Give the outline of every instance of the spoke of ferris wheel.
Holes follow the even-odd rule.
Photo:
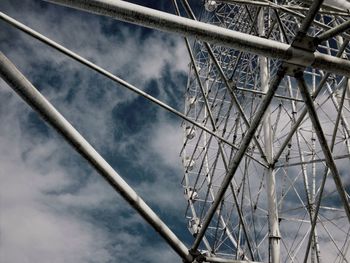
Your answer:
[[[196,76],[197,82],[199,84],[202,95],[204,99],[206,108],[209,114],[210,119],[212,124],[213,130],[216,131],[216,125],[210,108],[204,90],[203,86],[201,82],[194,58],[193,53],[187,38],[185,37],[185,41],[194,71]],[[254,260],[254,257],[248,234],[246,229],[247,229],[242,212],[238,204],[237,196],[232,185],[232,183],[230,183],[231,188],[234,199],[239,216],[246,238],[251,257],[252,260]],[[223,148],[221,143],[219,143],[219,152],[221,153],[225,168],[228,173],[228,166],[227,161],[225,157]],[[219,222],[224,225],[223,226],[226,231],[230,239],[232,239],[231,235],[223,219],[219,213],[219,217],[218,224]],[[179,15],[179,11],[178,6],[176,0],[173,1],[173,2],[177,15]],[[239,249],[239,248],[234,240],[231,241],[236,245],[237,249]],[[214,195],[211,190],[212,199],[213,198],[214,200]]]
[[[252,248],[250,244],[250,239],[248,235],[246,224],[244,220],[244,217],[239,206],[238,201],[237,203],[236,193],[233,186],[232,187],[232,183],[230,183],[232,194],[235,198],[234,200],[235,202],[235,206],[239,215],[240,219],[246,238],[249,251],[251,255],[251,258],[254,259]],[[237,243],[235,239],[228,228],[223,218],[219,214],[219,221],[224,229],[228,237],[231,241],[235,247],[237,247],[238,251],[241,251],[241,248],[237,246]],[[221,143],[218,144],[220,150],[217,155],[221,154],[226,171],[228,171],[228,167],[226,158],[225,157],[223,148]],[[209,183],[208,190],[208,195],[210,191],[210,193],[212,197],[213,200],[214,198],[214,193],[212,192],[210,184]],[[196,188],[197,180],[198,182],[200,172],[199,172],[194,185],[193,188]],[[209,145],[205,145],[206,151],[205,155],[209,149]],[[194,153],[193,151],[191,158],[191,160],[192,160]],[[202,134],[202,131],[199,137],[200,139],[203,133]],[[202,167],[204,159],[203,160],[201,166]],[[211,141],[211,138],[208,140]]]
[[[257,15],[255,15],[254,19],[253,19],[250,11],[248,7],[246,6],[248,5],[245,5],[245,9],[248,15],[248,17],[251,23],[251,27],[255,32],[256,35],[259,35],[257,27],[256,19],[257,21]],[[260,8],[259,8],[257,13],[261,12],[260,11]],[[183,0],[186,1],[188,0]]]
[[[237,210],[240,222],[240,223],[242,226],[243,231],[246,238],[247,243],[251,258],[254,262],[254,256],[253,252],[250,238],[248,234],[247,225],[241,208],[238,202],[238,199],[236,191],[231,181],[229,185],[234,200],[235,206]],[[223,161],[226,172],[227,173],[231,172],[230,171],[230,168],[226,156],[225,158],[224,150],[222,147],[222,145],[219,145],[219,150],[222,156]]]
[[[188,206],[190,207],[193,217],[197,218],[196,210],[195,210],[193,201],[193,197],[192,194],[188,201]],[[212,251],[213,250],[210,245],[206,237],[204,236],[203,240],[204,244],[208,251]],[[185,175],[186,186],[189,185],[188,180],[188,175],[186,172]],[[187,215],[187,210],[186,213]]]
[[[185,40],[186,47],[188,51],[192,65],[193,69],[194,70],[198,85],[199,85],[202,96],[204,100],[205,107],[209,115],[209,119],[211,123],[213,130],[213,132],[216,132],[217,129],[216,126],[209,104],[207,94],[205,93],[203,85],[201,80],[199,74],[194,58],[193,53],[187,38],[185,36],[184,40]]]
[[[341,33],[346,31],[346,30],[350,29],[350,20],[348,20],[337,26],[333,28],[328,30],[317,36],[317,37],[320,43],[327,40]]]
[[[313,21],[319,10],[323,2],[323,0],[313,0],[312,5],[311,5],[307,14],[303,20],[301,25],[298,31],[298,33],[306,34]]]
[[[270,235],[269,240],[269,244],[271,251],[271,259],[274,263],[280,261],[280,233],[278,221],[278,213],[276,200],[275,177],[274,169],[273,167],[269,169],[266,179],[267,179],[268,207],[269,209],[269,231]],[[302,37],[307,34],[307,32],[310,27],[322,4],[323,0],[315,0],[312,4],[307,14],[303,20],[291,45],[292,48],[297,40],[298,41],[298,36]],[[271,135],[265,131],[270,131],[268,127],[269,125],[269,115],[265,116],[263,125],[264,127],[265,140],[267,143],[266,149],[270,162],[273,158]],[[308,188],[306,181],[307,180],[304,168],[303,170],[304,182],[307,198],[307,203],[310,204]],[[264,30],[264,21],[262,16],[261,19],[257,25],[262,25],[262,33]],[[263,71],[266,68],[267,60],[266,60],[265,64],[261,64]],[[311,208],[309,208],[310,220],[312,219],[312,215]],[[300,147],[298,152],[301,154]],[[262,83],[266,80],[262,79]]]
[[[328,92],[332,102],[336,110],[339,111],[339,105],[338,103],[335,95],[332,91],[330,86],[329,83],[326,83],[326,89]],[[340,112],[340,116],[342,125],[345,131],[345,137],[348,138],[350,137],[350,134],[349,125],[347,120],[344,116],[341,110]],[[346,80],[345,83],[347,82]]]
[[[225,176],[219,189],[215,199],[209,209],[205,218],[203,222],[200,230],[195,239],[192,249],[197,250],[200,243],[205,233],[216,210],[220,204],[223,197],[244,155],[261,121],[277,89],[285,74],[286,69],[282,67],[277,73],[274,79],[271,83],[267,94],[261,103],[257,112],[252,121],[250,126],[242,140],[241,145],[239,149],[234,156],[232,161],[230,164],[230,171]]]
[[[219,217],[218,224],[220,221],[220,225],[221,223],[223,229],[225,229],[226,234],[233,244],[238,250],[238,251],[242,251],[238,245],[237,247],[237,243],[235,239],[232,235],[225,222],[221,215],[219,213]],[[245,233],[249,250],[251,254],[251,258],[254,259],[254,256],[253,256],[249,238],[247,234],[247,230]],[[227,162],[225,157],[223,154],[222,144],[220,143],[218,144],[220,149],[219,153],[221,153],[223,160],[226,165]],[[208,189],[212,198],[213,200],[214,198],[214,194],[212,190],[211,189],[211,185],[209,182]],[[244,217],[242,216],[241,216],[241,222],[245,231],[246,228],[245,223],[242,218]],[[239,207],[237,202],[234,203],[236,203],[236,207],[240,216],[242,214]],[[175,8],[177,7],[177,3],[175,2],[174,1]],[[235,195],[234,189],[231,194]],[[206,146],[206,149],[209,149],[208,146]],[[192,51],[190,51],[190,54],[192,54]],[[198,177],[198,175],[196,180],[197,182]],[[195,188],[196,183],[193,187]],[[227,170],[227,165],[225,167]],[[203,240],[205,241],[205,236]],[[208,179],[207,176],[206,179]],[[231,189],[232,191],[232,186]]]
[[[208,43],[204,42],[204,44],[210,56],[218,70],[221,78],[224,81],[225,85],[229,91],[233,101],[237,108],[239,112],[242,116],[244,121],[248,128],[250,124],[247,117],[239,102],[237,97],[235,93],[233,92],[232,87],[228,81],[228,80],[223,71],[222,68],[217,60],[211,47]],[[187,1],[188,0],[182,0],[182,2],[189,16],[195,21],[197,21],[197,20],[190,6]],[[260,143],[256,138],[256,136],[255,135],[253,139],[261,155],[261,156],[267,164],[268,163],[263,149]],[[255,25],[254,21],[252,24]]]
[[[251,35],[196,21],[138,5],[123,1],[92,0],[88,1],[82,0],[49,0],[49,2],[67,6],[124,21],[176,34],[195,37],[200,40],[219,44],[263,56],[280,59],[290,63],[308,67],[309,66],[342,75],[350,76],[350,61],[345,60],[316,52],[312,53],[280,42]]]
[[[311,226],[310,233],[305,253],[304,262],[305,263],[307,262],[308,256],[310,250],[314,232],[317,224],[319,210],[321,206],[321,201],[327,177],[327,175],[329,172],[329,167],[325,166],[325,168],[320,188],[319,193],[319,198],[317,203],[316,201],[316,205],[314,213],[313,218],[311,221]],[[344,85],[343,90],[344,88],[343,93],[341,99],[338,111],[336,122],[334,127],[333,132],[332,138],[330,144],[330,151],[333,152],[334,147],[337,133],[339,124],[340,122],[342,109],[343,109],[346,92],[350,85],[350,83],[348,79],[347,81]]]
[[[222,228],[226,230],[225,231],[228,237],[231,241],[236,248],[240,251],[242,250],[238,247],[237,248],[237,243],[227,227],[227,226],[223,218],[219,214],[219,220],[222,225]],[[208,189],[208,195],[210,191],[210,193],[213,199],[214,199],[214,195],[211,189],[210,183],[209,182]],[[196,188],[196,185],[199,178],[200,170],[199,172],[197,176],[196,181],[196,182],[193,187],[194,188]],[[205,155],[206,155],[208,150],[209,150],[209,145],[206,145],[205,147],[206,151]],[[251,247],[249,241],[250,240],[247,240],[249,249],[250,249],[251,252]],[[240,209],[236,204],[237,210],[238,208],[238,213],[240,213]],[[202,166],[204,163],[204,158],[203,160],[200,169],[201,171]],[[203,239],[206,246],[207,246],[206,241],[204,236],[204,239]],[[199,137],[199,139],[202,135],[203,133],[202,131]],[[219,143],[220,148],[220,150],[222,146]],[[212,137],[210,137],[209,140],[210,142]],[[250,237],[246,236],[247,239]],[[244,224],[244,221],[242,221],[243,223],[241,224]],[[198,217],[201,218],[202,218],[202,216]],[[193,151],[193,153],[192,155],[195,153]],[[219,154],[220,153],[218,153],[217,158]],[[192,161],[192,156],[191,158]],[[186,175],[185,176],[186,178]],[[207,177],[206,178],[207,180]],[[253,256],[252,257],[253,259]]]
[[[349,263],[349,262],[346,257],[344,253],[341,250],[337,244],[333,236],[330,231],[329,231],[327,227],[323,222],[324,221],[320,220],[320,224],[328,235],[328,236],[338,251],[338,256],[339,254],[342,258],[343,259],[342,262]]]
[[[192,263],[193,258],[189,253],[186,247],[168,227],[143,200],[120,176],[86,140],[52,105],[22,74],[4,55],[1,51],[0,54],[0,75],[9,86],[49,124],[85,159],[139,214],[153,227],[174,250],[180,257]]]
[[[252,93],[254,93],[256,94],[265,96],[267,94],[263,92],[258,90],[253,90],[244,88],[236,87],[233,89],[240,91]],[[285,100],[297,101],[298,102],[303,102],[303,100],[301,99],[290,97],[282,95],[275,94],[275,96],[273,97]]]
[[[208,52],[216,67],[218,68],[221,78],[224,82],[226,86],[229,91],[235,105],[242,116],[244,121],[248,128],[249,126],[249,122],[234,92],[233,92],[231,87],[218,61],[215,56],[213,51],[211,47],[208,43],[204,42],[204,44]],[[199,76],[195,63],[192,50],[186,37],[185,36],[186,46],[190,55],[192,64],[196,73],[197,81],[199,84],[201,82]],[[197,20],[192,10],[187,1],[188,0],[183,0],[182,2],[188,14],[193,20]],[[265,154],[259,142],[254,135],[254,141],[260,153],[262,158],[264,159],[265,163],[267,163],[267,158],[266,160]],[[178,8],[176,0],[173,0],[173,1],[178,16],[180,14]],[[209,111],[211,110],[208,107]]]
[[[246,224],[244,220],[244,217],[239,206],[237,199],[237,195],[232,184],[233,183],[230,183],[232,194],[234,197],[234,201],[239,215],[240,221],[242,225],[244,233],[246,237],[248,248],[251,255],[251,257],[254,261],[254,258],[251,244],[250,243],[250,239],[248,235]],[[237,245],[237,243],[227,227],[226,224],[221,216],[219,214],[219,221],[223,226],[229,238],[232,242],[237,248],[239,251],[240,249]],[[226,171],[228,172],[228,166],[226,158],[224,154],[224,151],[220,142],[219,145],[219,153],[221,154]],[[214,199],[214,195],[211,190],[210,193],[213,199]],[[211,186],[208,186],[208,190],[209,192]],[[210,113],[210,109],[208,106],[208,110]],[[191,56],[192,55],[192,51],[190,51]],[[174,2],[174,3],[176,7],[176,2]],[[215,122],[213,126],[214,128],[215,126]],[[206,148],[208,149],[208,145]]]
[[[14,26],[19,29],[25,33],[50,46],[58,51],[83,64],[93,70],[101,74],[115,82],[132,91],[140,95],[172,113],[196,126],[197,127],[211,134],[218,139],[222,141],[236,149],[239,148],[238,147],[204,126],[192,120],[182,113],[173,108],[168,105],[145,92],[139,89],[120,78],[116,76],[104,69],[100,67],[88,60],[80,56],[74,52],[66,48],[52,40],[48,38],[28,27],[1,12],[0,13],[0,19],[1,19]],[[265,167],[267,165],[254,157],[254,156],[250,155],[248,156],[261,165]]]
[[[274,9],[274,14],[275,12],[276,19],[280,28],[285,41],[288,45],[289,43],[290,45],[288,37],[286,33],[284,25],[281,21],[280,16],[277,10]]]
[[[295,16],[302,19],[305,18],[305,15],[297,11],[301,11],[299,8],[299,10],[292,6],[286,5],[280,5],[271,1],[266,0],[260,1],[238,0],[217,0],[217,2],[228,3],[234,3],[241,4],[252,5],[271,8],[275,10],[279,10],[284,12]],[[350,16],[350,14],[346,12],[343,12],[343,10],[333,11],[321,11],[323,10],[319,11],[320,14],[324,13],[326,14],[342,16]],[[313,21],[314,24],[322,28],[327,30],[331,29],[331,27],[322,23],[318,21]],[[343,36],[348,39],[350,38],[349,34],[344,34]],[[305,11],[309,11],[309,8],[306,8]]]
[[[326,138],[324,134],[314,106],[313,101],[308,90],[305,80],[302,73],[300,73],[295,75],[301,94],[305,102],[306,107],[310,118],[313,125],[320,144],[326,160],[327,165],[329,168],[333,177],[338,193],[341,199],[347,216],[350,224],[350,206],[343,183],[342,183],[339,172],[335,164],[331,151],[328,146]]]
[[[279,150],[274,157],[274,163],[278,162],[279,159],[284,150],[287,146],[291,139],[294,134],[303,120],[307,113],[307,109],[305,108],[299,116],[286,138],[281,146]],[[326,73],[322,78],[319,83],[318,86],[312,96],[313,99],[315,100],[325,84],[327,80],[330,75],[330,73]],[[340,57],[343,53],[347,46],[349,42],[348,39],[347,41],[346,39],[335,56]]]
[[[309,186],[308,181],[307,169],[305,164],[301,164],[301,172],[303,176],[304,187],[307,206],[306,208],[308,212],[310,220],[310,222],[312,221],[314,212],[312,207],[313,199],[312,199]],[[312,233],[313,239],[312,237],[314,251],[315,251],[317,262],[320,263],[319,254],[319,250],[318,239],[317,230],[315,229],[316,230]],[[304,163],[304,155],[303,155],[300,141],[299,130],[297,130],[295,135],[296,135],[297,146],[300,159],[300,162]],[[292,109],[293,114],[292,115],[293,122],[295,123],[296,104],[292,101],[291,103]],[[288,85],[290,94],[292,94],[292,88],[290,80],[290,76],[288,79]]]
[[[317,159],[300,162],[297,162],[285,164],[286,163],[280,164],[275,165],[275,168],[288,167],[297,166],[305,164],[320,163],[325,163],[325,160],[327,159],[321,158],[322,159]],[[335,160],[347,159],[350,158],[350,154],[343,154],[345,155],[333,156],[334,161]]]

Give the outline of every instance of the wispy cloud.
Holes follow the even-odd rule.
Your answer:
[[[0,177],[2,182],[0,186],[0,258],[6,262],[136,262],[175,262],[178,258],[126,204],[60,137],[43,123],[10,89],[5,83],[0,84],[0,148],[3,153],[0,158]],[[122,104],[132,103],[136,96],[49,48],[2,23],[5,33],[1,35],[1,46],[4,52],[34,84],[62,113],[122,174],[161,215],[164,220],[176,225],[177,233],[183,235],[179,221],[183,218],[176,211],[184,203],[180,186],[178,150],[181,133],[180,124],[155,108],[154,118],[144,123],[137,119],[129,119],[128,114],[117,118],[113,113]],[[176,38],[163,34],[150,33],[143,35],[141,31],[122,24],[117,27],[109,21],[64,10],[45,3],[29,1],[5,1],[0,4],[3,11],[134,84],[151,92],[157,90],[156,95],[163,100],[173,99],[174,91],[164,85],[166,76],[183,82],[187,61],[178,59],[185,56],[181,38]],[[134,121],[140,129],[135,130],[132,136],[122,138],[119,133],[131,128]],[[144,107],[154,107],[147,102]],[[182,102],[172,101],[173,106]],[[130,163],[134,166],[127,166],[125,160]],[[127,107],[126,112],[135,110]],[[149,238],[155,242],[150,245]],[[128,149],[137,149],[133,153]],[[116,33],[112,28],[118,28]]]

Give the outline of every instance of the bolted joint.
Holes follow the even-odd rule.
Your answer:
[[[288,60],[287,59],[287,63],[296,65],[304,70],[306,68],[305,67],[314,65],[315,61],[315,52],[317,47],[319,43],[319,41],[317,38],[309,36],[302,32],[298,32],[293,41],[290,47],[290,49],[292,53],[293,58]]]
[[[269,239],[280,240],[281,238],[281,236],[277,235],[269,235]]]
[[[196,249],[191,249],[190,248],[189,253],[193,258],[193,261],[191,262],[196,263],[201,263],[205,261],[205,256],[202,254]],[[187,263],[186,261],[185,263]]]
[[[292,47],[301,49],[305,51],[314,52],[315,52],[317,47],[319,43],[319,41],[317,38],[306,35],[306,33],[302,32],[298,32],[293,41],[291,45]]]
[[[230,88],[233,90],[235,90],[237,88],[236,81],[232,79],[228,79],[227,82],[228,83]]]

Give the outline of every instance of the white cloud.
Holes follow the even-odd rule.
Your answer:
[[[161,121],[153,128],[154,132],[151,139],[151,146],[153,151],[158,154],[162,161],[169,166],[178,169],[181,165],[179,155],[183,142],[183,133],[182,129],[178,123],[172,123],[164,121]]]
[[[150,244],[148,240],[135,233],[135,229],[143,222],[107,184],[81,162],[66,143],[49,128],[48,136],[43,136],[40,131],[33,132],[29,127],[34,125],[31,110],[2,82],[0,88],[0,148],[3,153],[0,157],[0,210],[0,258],[5,262],[15,263],[32,262],[114,262],[115,257],[126,262],[174,262],[179,259],[165,243]],[[104,81],[78,64],[22,34],[13,31],[12,46],[1,38],[4,52],[81,133],[98,149],[107,152],[112,150],[121,154],[125,144],[134,145],[142,136],[142,132],[125,142],[115,141],[114,135],[116,130],[123,129],[112,115],[112,110],[121,102],[132,102],[136,96],[108,81]],[[33,1],[24,2],[20,10],[9,1],[2,3],[5,12],[42,33],[142,88],[145,83],[153,78],[160,79],[162,70],[168,66],[171,74],[183,72],[187,66],[184,60],[179,60],[185,51],[180,38],[167,37],[152,33],[142,40],[140,34],[123,26],[116,35],[105,35],[101,24],[77,15],[67,14],[63,16],[52,7],[43,10]],[[185,206],[179,176],[168,177],[180,162],[176,155],[181,129],[172,124],[163,124],[166,120],[159,118],[153,122],[160,126],[157,130],[157,141],[149,141],[149,152],[141,151],[137,155],[145,165],[150,155],[163,157],[162,163],[145,166],[145,175],[152,175],[151,181],[139,181],[136,189],[157,209],[161,209],[163,218],[168,219],[168,213],[182,219],[176,212],[179,207]],[[113,224],[118,233],[111,232],[105,225],[113,223],[104,221],[100,222],[86,215],[99,209],[116,214]],[[160,92],[161,99],[167,99],[166,92]],[[169,143],[168,147],[161,147],[160,142]],[[176,141],[169,135],[170,130]],[[156,175],[149,172],[158,170]]]
[[[32,200],[25,202],[22,201],[20,206],[12,205],[12,209],[7,209],[3,211],[6,215],[2,216],[1,225],[1,237],[0,256],[4,262],[85,262],[107,262],[111,260],[110,252],[105,248],[108,244],[106,235],[98,229],[94,229],[94,226],[75,217],[47,211],[47,208],[36,205],[36,201]]]
[[[75,158],[70,149],[60,138],[55,136],[48,139],[43,138],[31,141],[20,123],[30,111],[16,96],[9,95],[7,91],[8,87],[2,84],[0,92],[9,96],[5,104],[11,106],[9,111],[0,111],[0,119],[5,122],[0,128],[0,149],[8,149],[7,153],[0,156],[0,178],[2,182],[0,186],[0,205],[2,213],[0,215],[0,258],[6,262],[16,263],[31,262],[110,262],[115,255],[130,263],[137,259],[146,262],[159,262],[167,258],[172,261],[178,257],[166,246],[157,244],[153,245],[148,244],[144,237],[129,232],[135,227],[139,226],[143,220],[128,208],[125,202],[117,198],[117,194],[98,177],[88,177],[83,185],[79,185],[79,176],[86,176],[87,171],[78,164],[70,165],[65,164],[67,158]],[[173,183],[179,178],[168,179],[162,172],[159,176],[155,174],[152,182],[140,183],[138,189],[141,194],[153,196],[149,200],[157,207],[162,209],[166,215],[167,211],[174,214],[179,199],[173,199],[175,189],[169,185],[169,180]],[[114,210],[128,214],[126,218],[122,216],[116,217],[113,224],[117,224],[118,233],[111,233],[102,226],[109,222],[93,222],[78,211],[91,211],[102,208],[106,212]],[[152,253],[153,249],[157,250],[157,256]],[[182,198],[181,189],[178,194]],[[155,187],[161,191],[154,191]]]
[[[31,142],[20,129],[20,121],[24,114],[28,114],[28,109],[11,95],[6,105],[13,106],[5,112],[1,111],[0,116],[3,123],[0,128],[0,149],[8,149],[5,154],[0,155],[0,178],[2,182],[0,186],[0,205],[1,209],[0,224],[0,257],[3,262],[85,262],[89,259],[93,262],[109,262],[110,254],[106,247],[108,239],[104,232],[87,221],[82,220],[79,216],[72,214],[64,210],[60,211],[54,199],[50,198],[50,191],[60,191],[71,185],[75,180],[61,164],[64,154],[58,140],[42,141],[35,140]]]

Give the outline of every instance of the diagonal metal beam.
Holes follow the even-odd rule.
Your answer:
[[[269,89],[258,110],[249,128],[246,132],[246,134],[241,143],[241,146],[233,158],[230,164],[230,170],[225,176],[223,180],[219,190],[213,203],[209,209],[206,217],[202,224],[200,231],[197,235],[191,250],[197,250],[206,230],[208,227],[227,189],[228,188],[233,177],[238,168],[239,165],[258,127],[261,122],[266,111],[276,91],[286,72],[286,68],[280,68],[271,84]]]
[[[339,195],[341,199],[347,216],[350,224],[350,206],[344,186],[341,180],[339,172],[335,164],[331,151],[329,147],[325,136],[316,112],[313,102],[304,78],[301,72],[295,75],[298,85],[298,87],[305,102],[306,107],[310,118],[313,125],[321,147],[325,157],[327,166],[330,170],[333,176],[334,181]]]
[[[190,56],[191,62],[193,66],[198,84],[199,84],[202,95],[205,101],[205,103],[212,125],[214,131],[216,131],[216,125],[208,102],[206,96],[196,65],[192,50],[188,40],[185,36],[184,38],[186,47]],[[238,200],[236,192],[233,186],[230,182],[230,186],[236,207],[242,226],[247,242],[252,261],[254,260],[254,256],[247,229],[243,214],[238,204]],[[219,143],[219,151],[222,157],[225,169],[228,173],[228,163],[225,157],[224,150],[221,143]],[[225,229],[226,233],[233,243],[235,243],[232,235],[226,225],[221,215],[219,215],[221,223]],[[173,0],[175,11],[178,16],[180,15],[179,9],[176,0]],[[188,6],[187,11],[192,13],[192,19],[196,19],[193,14],[191,8]],[[214,200],[214,194],[211,189],[211,194]],[[240,247],[236,243],[237,251]],[[187,0],[182,2],[188,5]],[[209,49],[211,49],[210,47],[209,45]]]
[[[218,0],[217,2],[229,3],[234,4],[232,3],[243,4],[248,4],[262,7],[266,7],[271,8],[274,10],[279,10],[284,13],[286,13],[292,15],[301,19],[302,19],[306,18],[304,14],[300,13],[300,11],[306,11],[310,10],[307,7],[303,8],[299,6],[281,5],[277,3],[267,0],[260,1],[242,0]],[[328,11],[324,9],[320,9],[318,14],[323,14],[337,16],[344,16],[349,17],[349,13],[345,12],[341,12],[344,11],[340,9],[336,11]],[[331,27],[316,20],[315,21],[314,19],[313,24],[323,29],[327,30],[331,29]],[[345,39],[349,39],[349,35],[343,33],[342,35]],[[321,5],[324,7],[324,4]]]
[[[350,20],[348,20],[337,26],[324,32],[317,36],[317,38],[320,43],[329,39],[341,33],[346,31],[346,30],[350,29]]]
[[[286,137],[286,138],[281,146],[279,150],[274,157],[274,163],[278,162],[279,159],[284,150],[287,146],[291,139],[294,134],[303,120],[307,113],[307,109],[305,108],[299,116],[295,123]],[[322,78],[319,83],[312,97],[315,99],[321,91],[327,80],[330,75],[330,73],[326,73]],[[348,45],[349,41],[345,40],[341,47],[340,47],[338,52],[335,56],[340,57],[343,53],[345,49]]]
[[[82,64],[99,73],[103,75],[113,81],[143,97],[172,113],[176,115],[184,120],[205,131],[212,135],[221,141],[229,145],[235,149],[238,149],[238,147],[213,131],[204,126],[189,118],[184,114],[166,104],[147,93],[139,89],[122,79],[116,76],[111,73],[79,55],[48,38],[1,12],[0,13],[0,19],[12,25],[17,28],[23,32],[48,45],[60,52],[77,61]],[[267,165],[254,157],[253,155],[245,154],[250,158],[251,158],[262,166],[267,167]]]
[[[225,74],[217,58],[216,58],[213,50],[209,43],[205,42],[203,43],[210,57],[218,70],[220,78],[221,78],[230,94],[231,98],[239,113],[241,114],[246,126],[249,128],[250,123],[249,122],[247,117],[233,89],[232,84],[230,84],[228,79]],[[187,0],[182,0],[183,5],[188,15],[195,21],[197,21],[197,19],[194,14]],[[266,156],[262,147],[260,143],[254,135],[253,139],[264,161],[268,164],[268,162]]]
[[[153,227],[184,261],[189,262],[193,262],[193,257],[189,253],[187,248],[168,227],[143,200],[120,176],[103,158],[86,140],[50,103],[22,74],[5,56],[1,51],[0,53],[0,75],[17,94],[38,113],[48,123],[59,133],[63,136],[66,141],[86,160],[92,165],[95,169],[144,219]]]
[[[313,0],[312,5],[311,5],[307,14],[303,20],[298,32],[299,33],[301,33],[306,34],[314,19],[317,14],[318,10],[320,9],[323,2],[323,0]]]
[[[115,0],[49,0],[49,2],[67,6],[124,21],[185,36],[191,36],[206,42],[215,43],[263,56],[280,59],[290,63],[300,65],[305,67],[310,66],[338,74],[350,76],[350,61],[345,60],[316,52],[312,53],[280,42],[259,37],[200,22],[144,7],[139,5],[132,4],[125,1]]]
[[[321,159],[317,159],[305,161],[290,163],[284,163],[273,166],[276,168],[287,167],[298,166],[307,164],[320,163],[325,163],[325,159],[323,158]],[[342,155],[339,155],[333,156],[333,159],[336,160],[346,159],[350,159],[350,154],[346,154]]]
[[[313,217],[311,220],[311,226],[310,233],[306,249],[303,263],[307,263],[307,261],[312,242],[313,242],[313,238],[317,223],[319,210],[321,206],[321,202],[324,189],[327,178],[327,176],[329,172],[329,168],[326,166],[323,174],[320,188],[318,201],[314,209]],[[333,152],[334,147],[338,128],[340,121],[343,107],[345,98],[346,92],[350,84],[349,80],[347,80],[344,86],[344,88],[339,107],[337,118],[334,127],[332,139],[330,145],[330,151]]]

